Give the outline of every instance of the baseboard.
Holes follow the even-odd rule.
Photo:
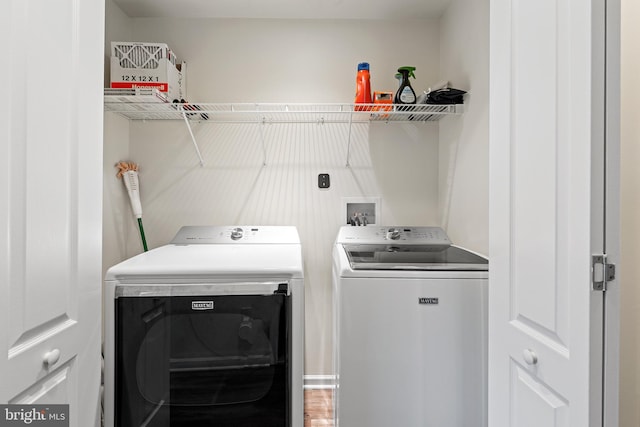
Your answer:
[[[334,389],[336,381],[335,380],[335,375],[304,375],[304,389]]]

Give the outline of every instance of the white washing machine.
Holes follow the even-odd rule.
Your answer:
[[[287,427],[303,425],[303,376],[304,308],[303,265],[299,235],[294,227],[258,226],[230,227],[183,227],[170,244],[136,256],[109,269],[105,278],[105,427],[170,427],[195,426],[240,427],[244,426]]]
[[[335,318],[335,364],[337,383],[334,403],[336,422],[340,427],[366,426],[371,427],[487,427],[487,326],[488,260],[477,254],[453,245],[443,230],[436,227],[357,227],[347,226],[340,229],[333,251],[334,312]]]

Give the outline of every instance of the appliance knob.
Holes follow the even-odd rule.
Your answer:
[[[400,230],[396,228],[392,228],[388,230],[387,235],[387,239],[396,240],[398,240],[400,237]]]
[[[234,240],[238,240],[242,238],[243,236],[243,232],[242,228],[234,228],[231,233],[231,239]]]

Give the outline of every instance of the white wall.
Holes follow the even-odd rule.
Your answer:
[[[299,228],[306,257],[307,374],[331,374],[331,244],[341,223],[343,197],[380,196],[383,224],[443,224],[455,242],[483,253],[488,253],[488,156],[488,1],[454,0],[441,20],[398,21],[228,20],[202,19],[130,19],[109,1],[106,42],[128,40],[168,43],[181,59],[187,61],[188,100],[192,102],[352,102],[357,62],[370,61],[373,90],[394,90],[397,84],[394,75],[399,65],[415,65],[417,79],[411,83],[418,94],[442,78],[469,92],[464,116],[447,118],[438,124],[355,125],[352,132],[351,167],[346,169],[347,126],[288,124],[260,126],[198,124],[193,128],[206,164],[200,169],[183,123],[130,123],[118,117],[105,117],[105,268],[142,250],[121,182],[115,180],[115,163],[126,158],[139,163],[145,228],[150,248],[165,244],[182,224],[293,224]],[[330,173],[333,186],[328,190],[316,189],[317,173]],[[262,167],[261,131],[265,141],[267,167]]]
[[[131,38],[132,20],[111,0],[105,0],[105,59],[104,63],[105,67],[105,73],[104,88],[109,87],[110,79],[110,65],[111,41],[129,40]]]
[[[622,60],[621,93],[622,102],[621,139],[622,152],[621,159],[621,192],[622,196],[621,217],[621,258],[622,267],[621,276],[620,359],[620,427],[640,426],[640,364],[640,262],[640,183],[640,123],[637,104],[640,94],[640,29],[637,24],[640,17],[640,4],[635,0],[622,0],[622,19],[621,56]]]
[[[104,113],[103,177],[103,276],[109,267],[123,260],[128,256],[126,236],[131,233],[130,228],[130,221],[124,221],[130,211],[128,198],[121,180],[115,179],[116,169],[115,164],[120,161],[129,159],[129,121],[121,117],[110,113]],[[105,78],[104,87],[109,87],[110,47],[111,41],[122,38],[129,39],[131,35],[132,20],[123,13],[121,9],[110,0],[105,0]]]
[[[342,216],[342,197],[380,197],[383,224],[438,224],[438,123],[353,125],[350,167],[345,167],[348,130],[347,125],[287,124],[259,125],[195,124],[194,131],[206,164],[200,168],[183,122],[129,123],[129,158],[139,163],[145,229],[150,249],[168,242],[182,224],[282,224],[297,226],[302,238],[306,279],[306,374],[331,374],[331,249],[338,227],[346,221]],[[134,19],[131,36],[134,41],[165,42],[188,64],[188,101],[198,102],[353,102],[357,62],[370,61],[374,90],[394,90],[397,84],[394,75],[398,66],[415,65],[418,79],[413,83],[417,92],[437,81],[440,43],[438,21],[345,21],[162,19]],[[104,216],[114,219],[104,240],[111,240],[112,261],[119,257],[123,248],[129,257],[142,250],[131,214],[116,200],[114,211]],[[105,148],[105,182],[105,188],[111,188],[104,196],[118,198],[114,164],[126,153],[118,148]],[[123,124],[119,118],[106,121],[105,145],[121,143],[126,137],[120,134]],[[332,186],[328,191],[317,189],[317,174],[330,173]],[[261,131],[264,136],[267,166],[262,166]],[[109,40],[123,39],[117,33]]]
[[[440,122],[439,135],[439,195],[442,223],[453,242],[488,255],[488,204],[489,200],[488,185],[489,162],[488,158],[489,142],[488,115],[489,80],[489,0],[453,0],[441,20],[440,80],[449,81],[452,87],[467,91],[464,114],[444,119]]]
[[[428,86],[437,78],[439,43],[437,21],[393,21],[218,19],[135,19],[133,37],[141,41],[166,42],[188,66],[188,101],[213,102],[353,102],[357,63],[366,61],[370,63],[373,90],[395,90],[397,83],[394,76],[399,66],[412,65],[417,67],[415,85],[416,89]]]
[[[109,267],[116,264],[126,258],[128,254],[127,247],[127,235],[131,233],[130,228],[130,221],[123,221],[130,218],[131,210],[127,194],[122,180],[116,178],[117,169],[113,166],[120,160],[125,161],[129,159],[129,124],[126,119],[111,113],[104,113],[103,176],[103,222],[102,226],[103,234],[103,265],[102,278]]]

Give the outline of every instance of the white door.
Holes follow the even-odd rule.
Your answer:
[[[591,289],[591,255],[605,252],[605,114],[605,0],[491,0],[491,61],[490,178],[489,425],[495,427],[601,426],[603,413],[603,293]]]
[[[99,414],[101,304],[102,103],[104,35],[104,0],[8,0],[3,2],[0,14],[0,47],[3,59],[0,69],[0,198],[3,202],[0,211],[0,310],[0,404],[70,404],[70,426],[87,427],[97,425]]]

